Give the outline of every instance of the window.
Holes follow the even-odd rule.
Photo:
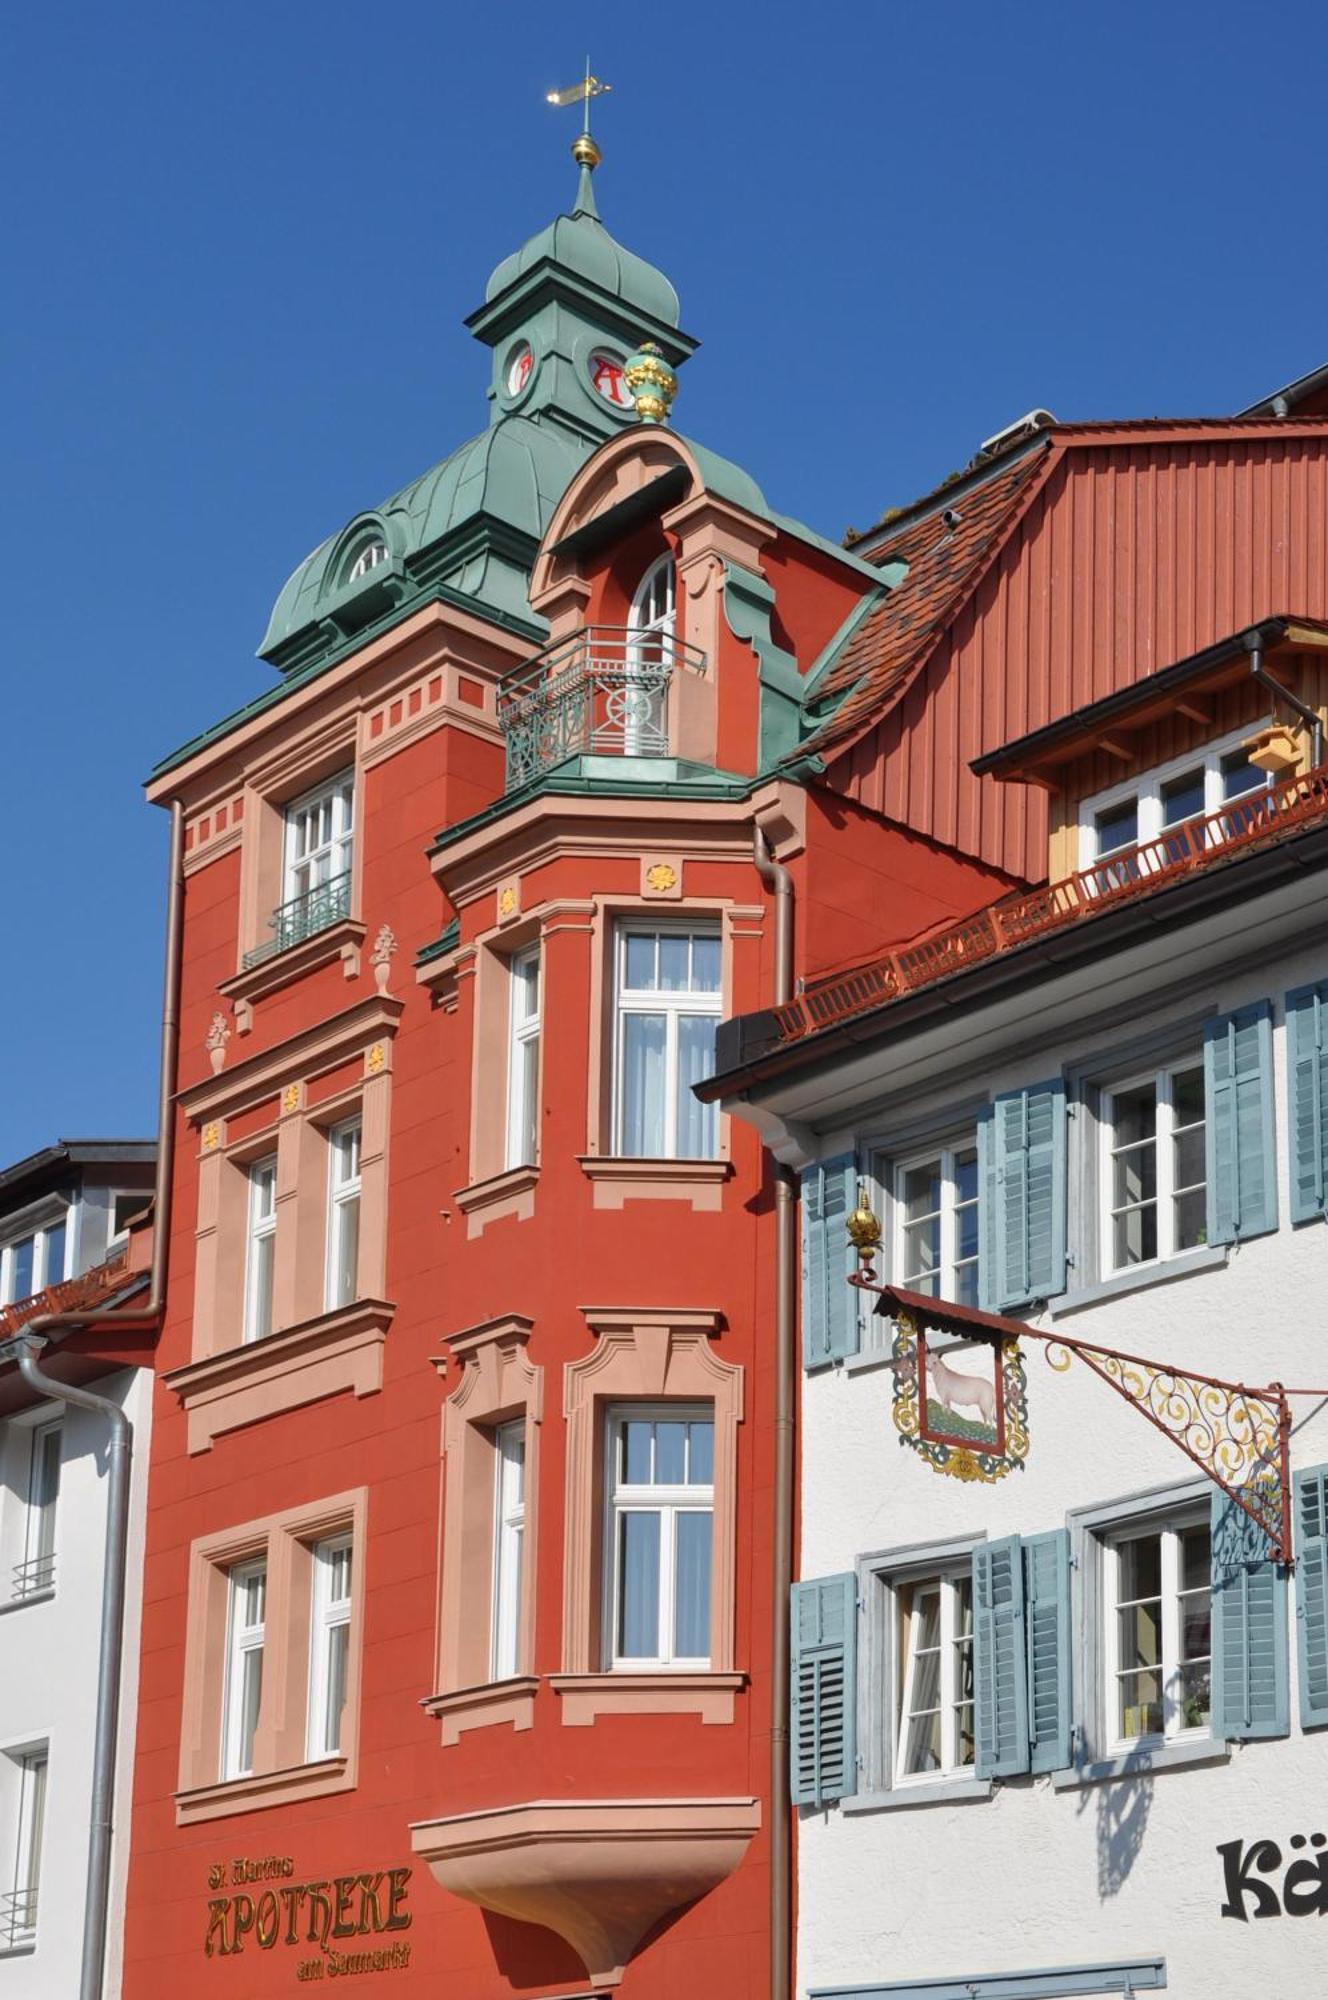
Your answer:
[[[49,1754],[44,1747],[26,1752],[13,1759],[18,1768],[16,1836],[11,1884],[0,1896],[0,1950],[24,1949],[34,1944],[37,1926]]]
[[[1250,732],[1245,731],[1084,802],[1081,811],[1080,867],[1089,868],[1098,860],[1155,839],[1194,818],[1220,810],[1223,805],[1269,785],[1271,776],[1252,763],[1241,739]],[[1133,871],[1124,863],[1120,881]]]
[[[714,1475],[714,1417],[697,1410],[611,1412],[608,1427],[608,1639],[606,1664],[614,1668],[704,1667],[709,1664]]]
[[[347,575],[347,582],[355,582],[370,574],[374,569],[388,561],[388,548],[382,537],[375,537],[362,544],[352,560]]]
[[[971,1568],[897,1583],[893,1587],[896,1628],[898,1711],[893,1719],[895,1783],[902,1784],[929,1777],[950,1776],[973,1769],[975,1758],[973,1595]]]
[[[347,913],[348,900],[342,908],[339,890],[348,886],[353,844],[353,773],[347,772],[291,805],[286,812],[285,901],[308,899],[322,889],[332,914],[322,917],[323,924]]]
[[[525,1509],[525,1419],[502,1424],[495,1433],[496,1456],[491,1676],[495,1681],[513,1677],[520,1671]]]
[[[251,1166],[248,1173],[249,1195],[248,1247],[244,1336],[247,1342],[266,1338],[273,1330],[273,1303],[276,1215],[275,1207],[277,1166],[276,1157],[272,1156]]]
[[[629,611],[630,640],[626,651],[622,748],[625,755],[665,754],[669,746],[665,721],[668,681],[676,629],[676,593],[673,557],[665,555],[652,565],[638,586]]]
[[[310,1685],[306,1755],[311,1762],[340,1753],[342,1724],[347,1698],[351,1629],[352,1538],[347,1534],[317,1543],[313,1550],[313,1591],[310,1650]]]
[[[1115,1746],[1209,1732],[1211,1725],[1211,1534],[1207,1520],[1197,1517],[1113,1535],[1104,1543],[1103,1579],[1106,1614],[1103,1622],[1105,1717],[1109,1738]]]
[[[351,1304],[358,1298],[358,1262],[361,1189],[361,1161],[362,1127],[358,1118],[333,1129],[329,1135],[329,1205],[326,1303],[329,1310]]]
[[[979,1304],[979,1196],[978,1155],[975,1139],[967,1137],[915,1159],[902,1162],[894,1171],[896,1238],[893,1267],[903,1288],[971,1306]]]
[[[515,955],[510,964],[510,1017],[505,1164],[508,1169],[536,1164],[538,1147],[539,1101],[539,1059],[541,1024],[540,961],[538,947]]]
[[[262,1695],[267,1579],[266,1561],[243,1563],[230,1570],[229,1601],[221,1766],[223,1780],[250,1775],[254,1766],[254,1747]]]
[[[61,1468],[62,1423],[57,1420],[34,1426],[31,1434],[22,1559],[15,1567],[13,1595],[16,1601],[52,1590],[54,1582],[56,1518]]]
[[[67,1269],[67,1224],[63,1218],[10,1242],[0,1254],[0,1303],[6,1304],[25,1299],[46,1288],[64,1281]]]
[[[1207,1199],[1205,1149],[1205,1088],[1203,1063],[1196,1061],[1165,1068],[1103,1091],[1103,1114],[1105,1157],[1105,1267],[1113,1272],[1203,1245],[1207,1239]]]
[[[112,1247],[124,1238],[132,1221],[147,1209],[153,1198],[150,1190],[117,1192],[112,1197],[110,1229],[108,1247]]]
[[[616,1152],[631,1158],[714,1158],[718,1131],[716,1106],[698,1103],[691,1086],[713,1072],[716,1027],[721,1011],[721,947],[718,929],[621,927],[617,940]]]

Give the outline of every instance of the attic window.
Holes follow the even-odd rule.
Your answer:
[[[347,573],[347,581],[352,582],[362,579],[388,560],[388,548],[382,537],[374,537],[361,545],[356,553]]]

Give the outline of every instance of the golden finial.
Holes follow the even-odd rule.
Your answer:
[[[578,206],[594,213],[593,197],[590,192],[589,176],[601,162],[602,154],[590,131],[591,103],[593,98],[610,90],[610,85],[593,75],[587,54],[584,77],[578,83],[561,90],[548,91],[546,102],[560,108],[580,102],[584,104],[583,127],[571,146],[572,154],[582,172]]]
[[[860,1182],[858,1189],[858,1205],[846,1220],[846,1231],[863,1267],[863,1276],[873,1276],[871,1269],[872,1260],[881,1243],[882,1231],[880,1223],[870,1204],[869,1192],[865,1182]]]
[[[677,378],[656,342],[646,340],[624,365],[624,379],[633,398],[638,418],[642,422],[665,423],[677,389]]]

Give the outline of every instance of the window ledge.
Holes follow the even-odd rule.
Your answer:
[[[843,1358],[842,1367],[845,1375],[855,1375],[890,1366],[894,1359],[890,1348],[886,1346],[875,1346],[860,1350]]]
[[[686,1672],[612,1672],[585,1674],[554,1674],[549,1683],[561,1700],[561,1719],[564,1726],[590,1726],[600,1714],[698,1714],[703,1724],[727,1724],[733,1722],[735,1694],[747,1684],[746,1673],[705,1670]]]
[[[188,1364],[165,1375],[165,1383],[177,1394],[188,1417],[188,1450],[192,1454],[209,1450],[217,1435],[347,1390],[362,1398],[382,1388],[384,1339],[396,1306],[373,1299],[336,1309],[271,1336]]]
[[[35,1934],[0,1947],[0,1960],[34,1955],[37,1945],[37,1938]]]
[[[1169,1770],[1225,1764],[1230,1761],[1230,1745],[1211,1738],[1190,1742],[1135,1749],[1110,1758],[1071,1767],[1051,1774],[1055,1791],[1071,1790],[1094,1784],[1142,1777]]]
[[[1228,1260],[1228,1245],[1200,1247],[1160,1262],[1117,1273],[1107,1279],[1068,1293],[1050,1301],[1047,1309],[1052,1319],[1057,1319],[1113,1298],[1200,1272],[1224,1267]]]
[[[360,969],[360,949],[368,928],[363,921],[347,917],[333,923],[247,970],[243,970],[218,985],[217,992],[232,1002],[247,1006],[308,973],[340,958],[347,978],[357,977]]]
[[[723,1186],[733,1173],[732,1161],[724,1159],[648,1159],[595,1155],[578,1157],[578,1165],[592,1185],[594,1207],[620,1210],[627,1200],[670,1199],[689,1201],[695,1211],[716,1211],[721,1209]]]
[[[467,1239],[477,1238],[490,1223],[509,1216],[521,1221],[533,1217],[539,1170],[538,1166],[524,1165],[455,1191],[453,1198],[462,1214],[467,1217]]]
[[[0,1617],[19,1612],[36,1605],[51,1602],[56,1596],[56,1586],[30,1592],[21,1597],[12,1598],[0,1605]]]
[[[539,1683],[536,1676],[517,1676],[505,1680],[479,1684],[438,1694],[425,1700],[422,1705],[427,1713],[442,1721],[442,1742],[444,1746],[456,1743],[466,1730],[510,1722],[514,1732],[529,1730],[533,1726],[535,1698]]]
[[[356,1780],[349,1756],[343,1755],[186,1790],[175,1794],[176,1825],[196,1824],[224,1816],[319,1797],[351,1788]]]
[[[926,1785],[902,1786],[886,1791],[864,1793],[841,1799],[841,1810],[846,1815],[859,1815],[890,1810],[970,1802],[990,1799],[994,1789],[992,1780],[975,1780],[955,1779]]]

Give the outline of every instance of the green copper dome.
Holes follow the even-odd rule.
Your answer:
[[[679,325],[680,309],[676,290],[661,271],[622,246],[609,233],[598,216],[588,171],[583,169],[577,203],[572,215],[561,215],[496,267],[486,288],[485,301],[489,305],[545,261],[596,286],[631,311],[640,312],[673,328]]]

